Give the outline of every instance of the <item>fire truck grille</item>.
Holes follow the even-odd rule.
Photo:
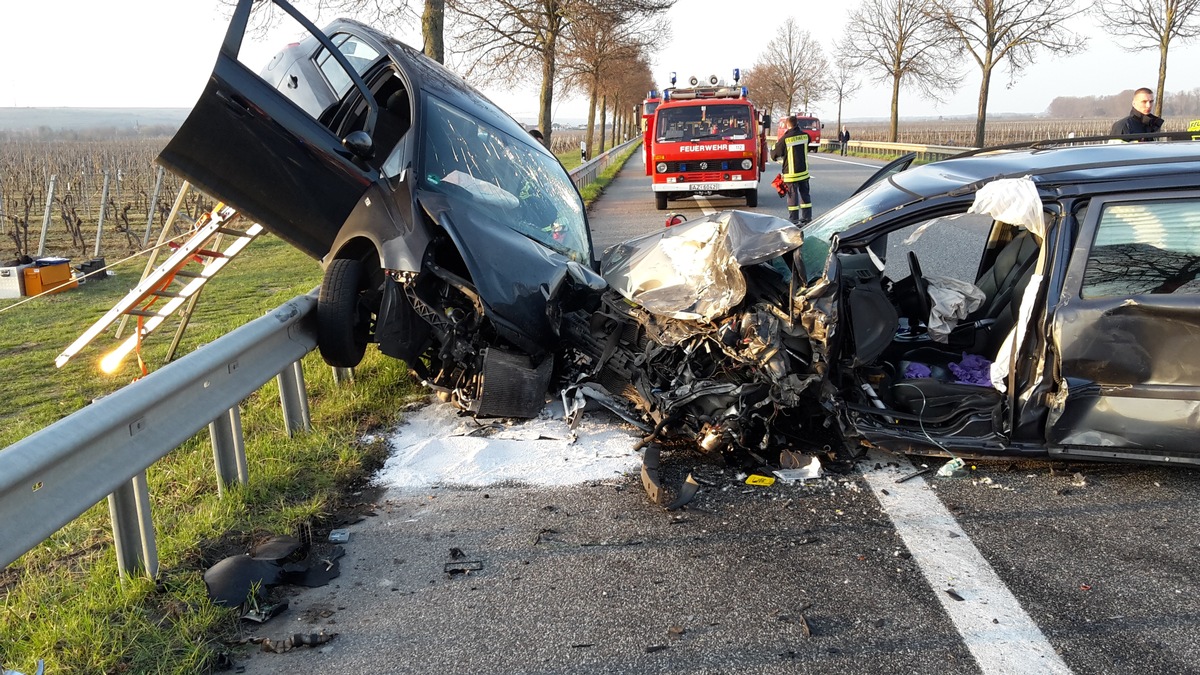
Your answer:
[[[712,180],[711,176],[718,175],[710,172],[715,172],[736,170],[740,170],[740,159],[718,159],[716,160],[693,160],[685,162],[666,162],[667,166],[667,173],[689,173],[707,171],[703,180]],[[706,169],[699,166],[703,162],[707,163]]]
[[[684,178],[685,181],[690,182],[714,182],[722,180],[722,174],[718,173],[689,173]]]

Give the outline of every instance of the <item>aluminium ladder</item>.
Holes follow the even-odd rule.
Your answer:
[[[264,230],[257,222],[244,230],[231,227],[239,218],[239,212],[219,202],[212,211],[199,219],[189,239],[175,249],[171,256],[151,271],[149,267],[138,285],[58,356],[54,362],[59,369],[114,323],[132,316],[138,318],[135,332],[102,359],[101,366],[105,372],[114,372],[125,357],[139,348],[141,340],[155,330],[173,313],[186,303],[182,320],[167,357],[168,362],[177,346],[200,291],[211,278]],[[224,250],[219,250],[224,236],[233,238]],[[166,300],[159,307],[153,306],[161,300]]]

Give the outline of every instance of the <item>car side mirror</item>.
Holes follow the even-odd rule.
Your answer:
[[[762,122],[761,122],[764,127],[770,128],[772,124],[772,119],[770,113],[764,113],[762,116]]]
[[[373,154],[373,141],[370,135],[366,132],[362,130],[356,130],[347,135],[342,141],[343,146],[360,159],[369,159]]]
[[[822,128],[820,129],[824,129],[825,128],[825,124],[823,123],[822,122],[820,126]]]

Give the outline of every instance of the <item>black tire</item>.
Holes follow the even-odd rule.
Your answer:
[[[666,193],[662,192],[655,192],[656,204],[656,209],[662,211],[668,209],[668,199]]]
[[[327,267],[320,290],[317,309],[318,348],[324,361],[330,366],[340,368],[352,368],[358,365],[363,358],[370,335],[370,313],[360,302],[362,281],[364,277],[363,262],[350,259],[335,259]]]
[[[751,189],[746,191],[746,204],[748,208],[752,208],[757,207],[758,203],[758,194],[756,189]]]

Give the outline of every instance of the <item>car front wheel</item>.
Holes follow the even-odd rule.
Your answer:
[[[758,195],[757,190],[751,189],[747,190],[745,194],[746,204],[748,208],[752,208],[757,207],[758,203]]]
[[[656,201],[656,208],[661,211],[667,209],[668,205],[668,201],[666,193],[662,192],[655,193]]]
[[[336,368],[353,368],[362,360],[370,334],[370,311],[361,304],[361,288],[364,275],[363,265],[359,260],[345,259],[335,259],[330,263],[325,272],[319,295],[317,308],[318,348],[326,363]]]

